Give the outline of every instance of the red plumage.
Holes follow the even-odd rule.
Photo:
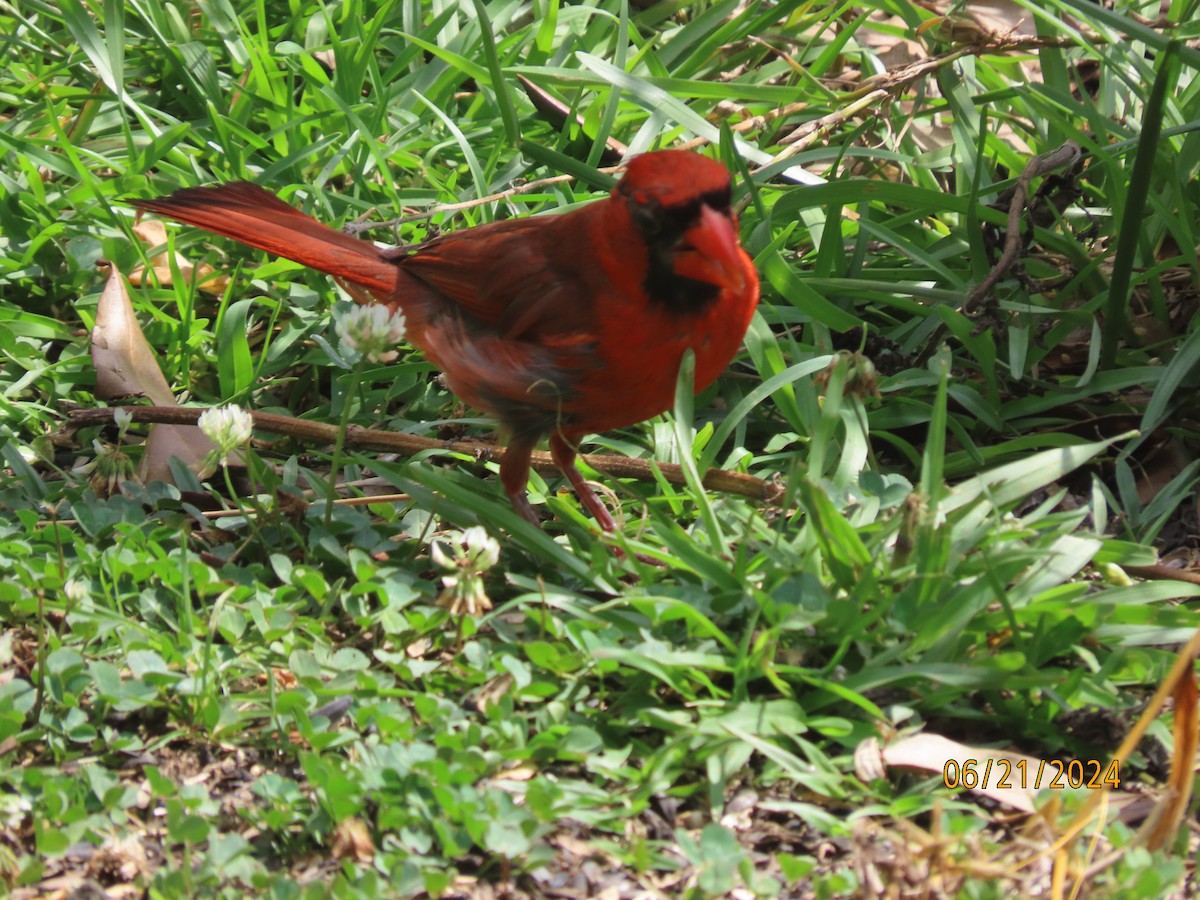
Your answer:
[[[509,433],[508,451],[501,466],[501,480],[517,511],[537,522],[525,494],[531,450],[549,434],[552,455],[600,526],[612,531],[614,521],[575,468],[576,444],[584,435],[633,424],[671,407],[678,368],[686,348],[695,351],[697,391],[712,382],[737,352],[758,301],[758,277],[739,241],[730,202],[730,176],[723,166],[695,153],[667,150],[635,157],[610,197],[569,213],[502,221],[450,233],[416,246],[385,250],[325,226],[256,185],[244,183],[181,190],[165,197],[133,204],[334,275],[360,303],[378,302],[404,312],[409,340],[443,371],[449,388],[470,405],[494,415]]]

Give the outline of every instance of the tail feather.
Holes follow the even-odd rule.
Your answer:
[[[236,182],[223,185],[182,189],[162,198],[128,201],[135,207],[169,217],[236,240],[245,244],[300,263],[366,289],[376,299],[387,302],[397,297],[401,274],[397,265],[381,258],[379,250],[370,243],[332,229],[286,203],[265,189],[248,182]]]

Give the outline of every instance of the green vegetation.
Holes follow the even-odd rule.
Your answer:
[[[1189,892],[1194,838],[1186,827],[1139,834],[1130,790],[1164,796],[1172,762],[1190,773],[1195,720],[1184,690],[1153,722],[1093,815],[1098,790],[1044,791],[1028,819],[1004,800],[947,788],[932,748],[897,765],[904,738],[941,735],[982,758],[997,750],[1107,765],[1196,628],[1193,583],[1127,579],[1162,554],[1194,555],[1200,217],[1200,21],[1195,0],[1108,7],[1078,0],[1024,3],[1000,23],[894,3],[586,2],[120,2],[19,0],[0,6],[0,574],[0,890],[31,897],[89,882],[157,896],[475,896],[483,882],[516,895],[844,896],[854,894],[996,897],[1079,888],[1088,896],[1155,897]],[[356,365],[334,333],[351,302],[328,278],[187,227],[139,241],[128,199],[182,187],[249,178],[330,224],[405,216],[388,241],[584,204],[611,186],[610,139],[636,152],[694,142],[735,172],[743,241],[762,275],[763,301],[741,357],[715,385],[656,421],[589,440],[584,452],[686,464],[687,483],[595,476],[618,503],[619,534],[602,538],[555,474],[534,475],[530,499],[548,517],[541,531],[516,517],[495,480],[495,465],[443,447],[399,457],[261,432],[236,469],[204,483],[176,464],[173,485],[133,482],[144,425],[62,431],[72,409],[103,407],[89,344],[109,261],[123,276],[157,262],[128,292],[136,322],[180,403],[222,405],[447,439],[487,439],[489,423],[455,401],[420,354]],[[1030,177],[1015,259],[988,294],[963,306],[1002,258],[1011,191],[1030,161],[1075,141],[1082,152]],[[714,466],[778,483],[769,501],[698,489],[697,475]],[[493,607],[477,616],[454,616],[438,601],[451,568]],[[406,496],[327,506],[332,477],[342,498],[386,491]],[[213,294],[196,287],[201,262],[229,277]],[[547,112],[534,90],[561,101],[567,114]]]

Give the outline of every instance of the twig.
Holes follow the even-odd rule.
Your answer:
[[[818,142],[839,126],[865,110],[881,104],[889,95],[887,91],[881,89],[870,92],[854,100],[844,107],[817,119],[804,123],[778,142],[787,146],[772,158],[770,165],[794,155]]]
[[[1015,184],[1009,206],[1004,248],[1000,258],[986,277],[973,289],[959,311],[969,313],[985,298],[1019,258],[1021,247],[1021,215],[1028,202],[1030,184],[1033,178],[1047,174],[1065,166],[1070,166],[1077,162],[1082,153],[1080,145],[1073,141],[1068,141],[1054,150],[1037,156],[1030,160]]]
[[[515,76],[535,108],[555,127],[560,128],[570,119],[586,134],[586,124],[585,117],[578,113],[541,88],[525,76],[519,74]],[[614,165],[619,164],[628,151],[628,146],[610,135],[606,140],[602,160]]]
[[[502,462],[507,448],[471,441],[446,441],[415,435],[350,426],[347,430],[344,447],[350,449],[392,452],[408,456],[431,450],[463,454],[481,461]],[[686,481],[681,465],[607,455],[582,455],[582,459],[592,468],[611,477],[654,481],[656,469],[665,481],[674,485],[685,485]],[[270,433],[283,435],[317,444],[332,444],[336,438],[337,426],[267,412],[252,412],[255,428]],[[779,485],[753,476],[711,468],[701,482],[706,489],[768,502],[777,502],[784,491]],[[149,424],[194,425],[203,409],[192,407],[129,406],[120,408],[131,413],[133,421]],[[81,428],[106,424],[113,420],[114,408],[72,410],[61,433],[70,439]],[[558,468],[547,451],[535,451],[532,455],[532,467],[540,472],[557,472]]]
[[[1200,573],[1186,569],[1178,569],[1159,564],[1152,565],[1122,565],[1121,568],[1126,574],[1149,580],[1172,580],[1192,584],[1200,584]]]

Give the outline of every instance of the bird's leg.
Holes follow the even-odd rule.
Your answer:
[[[582,504],[590,513],[605,532],[616,532],[616,525],[611,515],[587,483],[575,464],[577,450],[560,433],[556,432],[550,437],[550,450],[553,461],[562,471],[572,486]]]
[[[526,438],[515,438],[508,445],[500,465],[500,479],[505,491],[516,512],[534,525],[541,525],[528,499],[527,492],[530,467],[530,456],[536,441]]]

